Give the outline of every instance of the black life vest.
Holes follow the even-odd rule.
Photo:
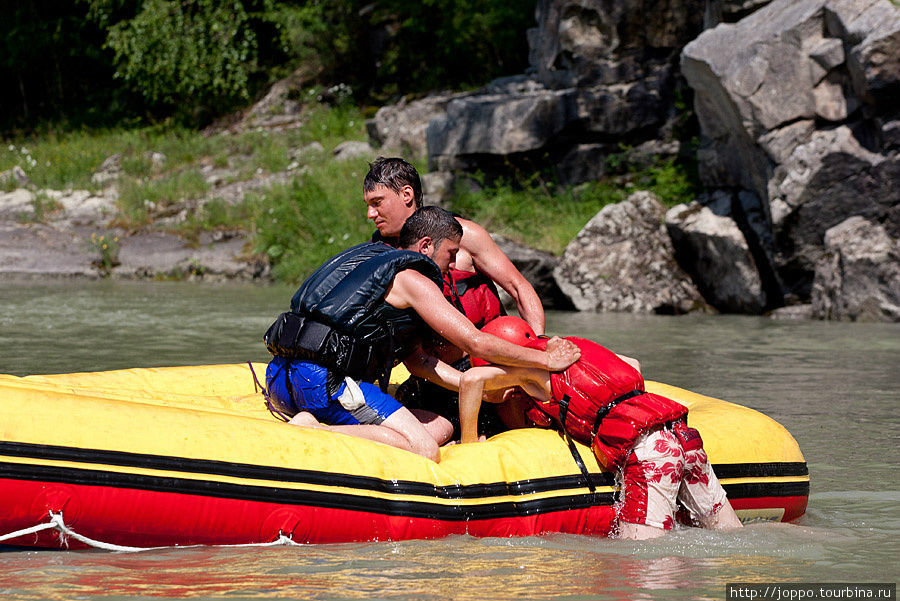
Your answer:
[[[427,276],[440,287],[442,283],[440,271],[436,264],[423,254],[395,249],[385,244],[369,242],[352,247],[333,257],[315,271],[300,287],[292,298],[290,311],[279,316],[264,336],[268,350],[274,355],[315,362],[342,376],[370,382],[380,379],[383,388],[387,386],[386,374],[397,360],[410,352],[415,333],[422,321],[413,309],[396,309],[383,300],[397,272],[407,269],[414,269]]]

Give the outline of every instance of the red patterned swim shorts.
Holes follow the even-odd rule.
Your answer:
[[[634,444],[619,475],[622,487],[618,515],[619,520],[630,523],[643,524],[668,530],[674,526],[677,503],[681,504],[695,519],[704,518],[716,513],[726,501],[726,494],[715,475],[702,448],[685,450],[678,438],[670,429],[660,428],[642,434]],[[676,423],[675,428],[684,426]]]

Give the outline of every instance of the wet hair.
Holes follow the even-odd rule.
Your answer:
[[[389,158],[379,157],[369,165],[369,170],[364,179],[363,185],[366,192],[372,192],[378,184],[385,186],[397,193],[406,185],[412,186],[416,208],[421,208],[423,204],[423,195],[420,177],[415,167],[403,159],[394,157]]]
[[[399,234],[398,241],[398,248],[407,249],[426,236],[431,238],[437,248],[446,239],[459,240],[463,234],[462,226],[452,214],[445,210],[435,206],[427,206],[418,209],[406,220]]]

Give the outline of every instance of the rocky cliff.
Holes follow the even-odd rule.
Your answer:
[[[696,155],[706,192],[691,204],[670,209],[665,217],[671,253],[701,299],[719,311],[753,313],[802,304],[806,313],[822,318],[900,320],[900,301],[897,262],[900,224],[900,7],[889,0],[706,0],[629,0],[614,3],[597,0],[538,0],[537,28],[529,35],[531,71],[521,76],[499,80],[478,92],[431,99],[425,140],[433,182],[445,182],[470,171],[499,172],[507,165],[551,164],[561,184],[575,184],[603,176],[607,157],[625,144],[649,154],[686,152],[677,135],[677,97],[692,97],[702,142]],[[558,284],[579,309],[671,312],[702,304],[676,294],[667,301],[640,287],[656,267],[647,266],[642,277],[621,277],[628,258],[610,259],[609,254],[635,254],[647,249],[604,242],[604,236],[641,206],[653,216],[651,203],[641,202],[627,209],[600,212],[570,246],[554,273]],[[399,124],[407,107],[385,107],[370,126],[376,140],[386,140],[387,118]],[[680,276],[673,276],[673,290],[684,288]],[[620,298],[636,295],[643,300],[623,303]],[[872,265],[861,268],[861,255]]]

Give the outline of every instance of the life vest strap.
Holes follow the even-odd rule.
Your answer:
[[[289,310],[279,315],[264,335],[266,346],[271,354],[290,359],[314,362],[336,373],[333,381],[339,384],[345,375],[364,381],[381,380],[382,390],[387,388],[387,376],[392,366],[392,359],[395,349],[392,336],[382,344],[369,344],[328,325]],[[329,378],[329,393],[333,395],[332,382]]]
[[[593,482],[590,474],[571,436],[567,432],[563,431],[565,437],[571,454],[584,479],[589,490],[592,495],[596,493],[596,488]]]
[[[617,397],[598,411],[591,431],[591,441],[595,438],[600,427],[602,421],[610,412],[614,408],[619,404],[624,401],[646,393],[646,391],[640,390],[634,390]]]

